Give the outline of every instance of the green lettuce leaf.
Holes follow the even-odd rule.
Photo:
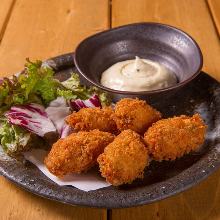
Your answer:
[[[48,103],[56,98],[56,93],[58,82],[54,79],[53,74],[54,76],[54,71],[48,66],[42,65],[41,61],[32,62],[28,60],[26,61],[28,61],[26,65],[27,77],[23,77],[20,81],[20,83],[25,90],[26,97],[30,95],[31,94],[36,94],[40,96],[45,104],[49,104]],[[23,76],[20,77],[19,75],[18,79],[19,79]]]
[[[0,128],[0,142],[3,149],[7,154],[12,155],[16,154],[20,152],[28,150],[30,146],[31,137],[31,133],[25,130],[18,126],[12,125],[6,121],[3,121]]]
[[[109,94],[105,92],[104,91],[99,89],[96,87],[90,87],[88,90],[89,94],[97,94],[101,103],[103,107],[106,106],[107,106],[111,105],[112,101],[112,100]]]
[[[96,94],[98,95],[101,102],[102,106],[107,106],[111,104],[111,99],[109,95],[105,92],[101,90],[96,87],[91,87],[87,88],[87,87],[80,84],[80,79],[78,74],[74,73],[72,73],[70,78],[63,82],[62,83],[63,86],[67,89],[68,89],[68,92],[64,91],[61,92],[60,90],[58,93],[61,97],[62,96],[68,100],[71,99],[75,99],[79,98],[83,100],[90,98],[92,95]],[[72,93],[70,92],[71,90],[72,92]]]
[[[73,90],[77,90],[81,88],[85,89],[84,88],[84,87],[80,85],[80,79],[78,74],[74,73],[72,73],[70,78],[69,78],[66,80],[62,82],[62,84],[64,87],[73,91]]]
[[[24,71],[20,73],[17,77],[15,75],[11,78],[3,78],[0,82],[0,111],[1,113],[8,109],[14,105],[30,103],[37,103],[46,105],[57,97],[56,92],[58,87],[60,83],[53,78],[54,72],[51,68],[47,66],[43,66],[41,61],[32,62],[27,59],[27,64],[26,62]]]
[[[67,100],[74,99],[78,98],[76,97],[78,96],[72,93],[74,92],[70,90],[66,90],[60,89],[58,87],[57,92],[57,96],[63,97]]]
[[[42,61],[36,60],[38,61],[33,62],[28,59],[25,65],[25,69],[17,76],[13,76],[12,78],[6,78],[0,79],[0,114],[11,108],[11,106],[24,104],[31,103],[35,103],[42,104],[46,107],[50,102],[60,96],[64,97],[67,100],[74,99],[80,99],[85,100],[89,98],[94,94],[98,95],[103,106],[104,105],[109,105],[111,101],[108,95],[102,91],[94,87],[89,88],[80,84],[80,79],[78,74],[72,73],[70,78],[63,82],[60,82],[54,78],[54,73],[53,69],[46,65],[43,65]]]

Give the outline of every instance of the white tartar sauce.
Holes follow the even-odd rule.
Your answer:
[[[136,58],[132,60],[128,60],[116,63],[103,72],[101,79],[101,84],[106,87],[117,90],[126,91],[148,91],[158,89],[166,88],[176,84],[177,83],[177,79],[174,73],[168,69],[164,66],[156,62],[146,59],[142,59],[136,56]]]

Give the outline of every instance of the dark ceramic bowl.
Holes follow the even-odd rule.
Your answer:
[[[82,76],[86,78],[89,84],[92,84],[110,93],[113,97],[113,102],[125,97],[139,97],[140,99],[144,99],[150,102],[156,102],[162,99],[164,96],[168,97],[176,92],[180,88],[188,83],[199,74],[203,63],[202,53],[198,45],[189,35],[178,29],[164,24],[154,23],[139,23],[135,24],[130,24],[105,31],[89,37],[81,42],[76,49],[74,60],[77,68]],[[178,83],[174,86],[168,88],[150,91],[142,92],[123,91],[115,90],[105,87],[100,84],[100,80],[102,72],[115,63],[121,61],[129,59],[134,59],[136,55],[142,58],[144,58],[159,62],[175,73],[178,79]]]

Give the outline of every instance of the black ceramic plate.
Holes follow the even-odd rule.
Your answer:
[[[73,187],[63,186],[59,186],[53,182],[37,169],[33,164],[29,163],[25,164],[8,157],[2,151],[0,155],[0,173],[7,178],[23,188],[33,193],[46,198],[74,205],[78,205],[94,207],[115,208],[128,207],[146,204],[160,200],[185,190],[191,187],[207,177],[220,167],[220,84],[205,73],[201,73],[195,80],[181,90],[171,99],[161,101],[156,107],[162,112],[165,117],[183,114],[191,115],[196,112],[200,113],[208,126],[208,131],[205,143],[199,152],[193,153],[173,162],[163,162],[159,163],[153,162],[146,170],[144,180],[139,180],[130,185],[126,185],[116,188],[112,186],[94,191],[85,192]],[[77,72],[73,63],[73,54],[67,54],[46,61],[55,69],[58,79],[63,79],[67,77],[71,71]]]

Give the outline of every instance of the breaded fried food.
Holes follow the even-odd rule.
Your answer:
[[[112,143],[111,143],[105,148],[104,153],[99,156],[97,160],[99,164],[101,175],[110,183],[115,186],[121,185],[123,184],[130,183],[137,178],[142,178],[144,169],[149,163],[148,152],[139,134],[131,130],[125,130],[116,137]]]
[[[56,176],[61,177],[69,173],[80,173],[86,171],[97,163],[97,158],[102,152],[103,154],[104,149],[107,145],[113,141],[115,135],[109,134],[111,133],[103,132],[98,130],[94,130],[89,132],[83,131],[77,133],[73,133],[67,137],[63,139],[58,140],[55,144],[53,144],[52,148],[48,155],[45,159],[45,164],[49,171]]]
[[[203,144],[205,137],[206,130],[206,126],[203,121],[199,114],[196,114],[190,117],[183,115],[179,117],[175,117],[161,120],[157,122],[151,127],[148,129],[144,136],[144,139],[150,154],[154,160],[160,161],[165,160],[174,160],[192,151],[196,150]]]
[[[143,100],[126,98],[121,100],[116,104],[115,109],[115,113],[113,117],[118,129],[121,131],[128,129],[130,129],[137,132],[138,133],[143,134],[149,126],[150,126],[155,122],[161,118],[161,113],[153,108],[144,101]]]
[[[96,107],[97,108],[83,108],[79,110],[81,111],[75,112],[73,113],[66,118],[66,122],[76,131],[88,131],[96,129],[98,129],[101,131],[109,132],[114,133],[117,131],[117,127],[115,123],[112,119],[113,111],[111,107],[100,108]]]

